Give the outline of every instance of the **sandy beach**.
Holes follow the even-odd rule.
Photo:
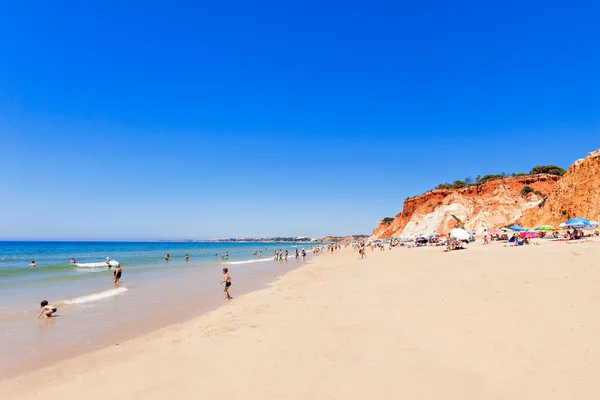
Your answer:
[[[444,253],[440,248],[402,249],[368,252],[368,259],[359,261],[351,248],[318,257],[310,265],[289,272],[266,289],[235,297],[235,272],[232,268],[234,299],[216,310],[129,341],[0,382],[0,399],[215,399],[358,399],[373,398],[396,399],[596,399],[600,390],[600,272],[598,266],[600,242],[573,244],[544,242],[538,246],[508,248],[497,242],[487,246],[472,244],[467,250]]]

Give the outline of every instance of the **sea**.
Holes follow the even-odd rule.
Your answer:
[[[0,379],[46,366],[56,361],[115,344],[165,326],[178,323],[215,308],[224,303],[222,268],[228,267],[233,282],[230,292],[235,302],[235,296],[265,287],[279,276],[306,263],[313,255],[312,249],[321,243],[166,242],[15,242],[0,242],[0,375]],[[38,318],[42,299],[59,309],[53,318]],[[113,280],[113,268],[109,269],[105,262],[108,256],[113,263],[120,263],[123,272],[120,284],[115,286]],[[278,249],[289,252],[288,261],[274,261],[274,252]],[[307,253],[306,259],[294,257],[296,252],[305,248]],[[27,266],[33,261],[36,265],[35,269]],[[166,253],[170,255],[169,261],[164,260]],[[227,260],[221,257],[228,252]]]

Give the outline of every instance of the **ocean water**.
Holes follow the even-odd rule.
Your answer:
[[[303,264],[302,258],[295,260],[294,251],[306,248],[310,258],[312,243],[224,243],[202,242],[0,242],[0,324],[3,328],[0,340],[0,377],[30,369],[32,364],[38,367],[56,360],[108,345],[115,341],[121,341],[166,325],[184,320],[222,304],[222,267],[228,267],[233,280],[231,291],[233,296],[263,287],[278,276]],[[119,287],[113,285],[113,272],[103,263],[107,256],[121,264],[123,275]],[[41,300],[47,300],[58,308],[55,318],[37,318]],[[289,250],[288,262],[273,262],[275,249]],[[27,268],[33,259],[37,263],[37,268]],[[225,252],[230,253],[227,261],[220,258]],[[252,254],[262,251],[262,260]],[[168,252],[171,258],[167,263],[163,258]],[[77,263],[71,265],[70,258],[75,258]],[[185,261],[185,254],[189,254],[189,262]]]

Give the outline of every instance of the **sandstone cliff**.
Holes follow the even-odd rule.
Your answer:
[[[600,220],[600,150],[591,153],[584,159],[578,160],[571,166],[563,177],[551,175],[533,175],[489,181],[481,185],[472,186],[462,189],[435,190],[405,200],[403,211],[389,223],[381,221],[373,233],[372,238],[401,237],[432,233],[444,233],[460,225],[466,229],[479,232],[484,228],[490,229],[504,226],[514,223],[527,227],[534,227],[544,224],[548,224],[556,226],[570,218],[581,217],[596,221]],[[524,196],[520,193],[524,186],[530,186],[544,197],[532,192]]]
[[[588,155],[585,159],[578,160],[569,168],[565,174],[554,187],[543,207],[536,209],[527,210],[519,221],[523,226],[538,226],[542,224],[550,224],[558,227],[560,223],[574,217],[581,217],[598,221],[600,217],[600,150],[596,150]]]
[[[536,175],[499,179],[461,189],[450,189],[434,190],[415,197],[406,199],[401,213],[390,223],[381,221],[373,233],[372,238],[407,237],[420,234],[437,233],[447,233],[453,228],[461,226],[469,230],[480,231],[484,228],[493,228],[507,225],[515,222],[522,217],[524,212],[530,209],[538,208],[543,201],[543,197],[532,192],[524,197],[521,193],[523,187],[528,186],[545,195],[550,194],[560,177],[552,175],[542,174]]]

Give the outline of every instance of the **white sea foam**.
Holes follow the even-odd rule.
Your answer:
[[[260,262],[270,261],[274,261],[273,258],[264,258],[262,259],[254,259],[250,260],[238,261],[226,262],[226,264],[231,265],[247,264],[251,263]]]
[[[81,268],[98,268],[102,267],[107,268],[107,264],[104,262],[97,262],[93,263],[78,263],[74,264],[76,267]],[[114,267],[119,263],[115,260],[111,260],[110,263],[111,267]]]
[[[117,288],[88,295],[78,297],[71,299],[65,300],[61,303],[68,304],[80,304],[94,301],[99,300],[118,295],[127,291],[128,289],[125,287]]]

